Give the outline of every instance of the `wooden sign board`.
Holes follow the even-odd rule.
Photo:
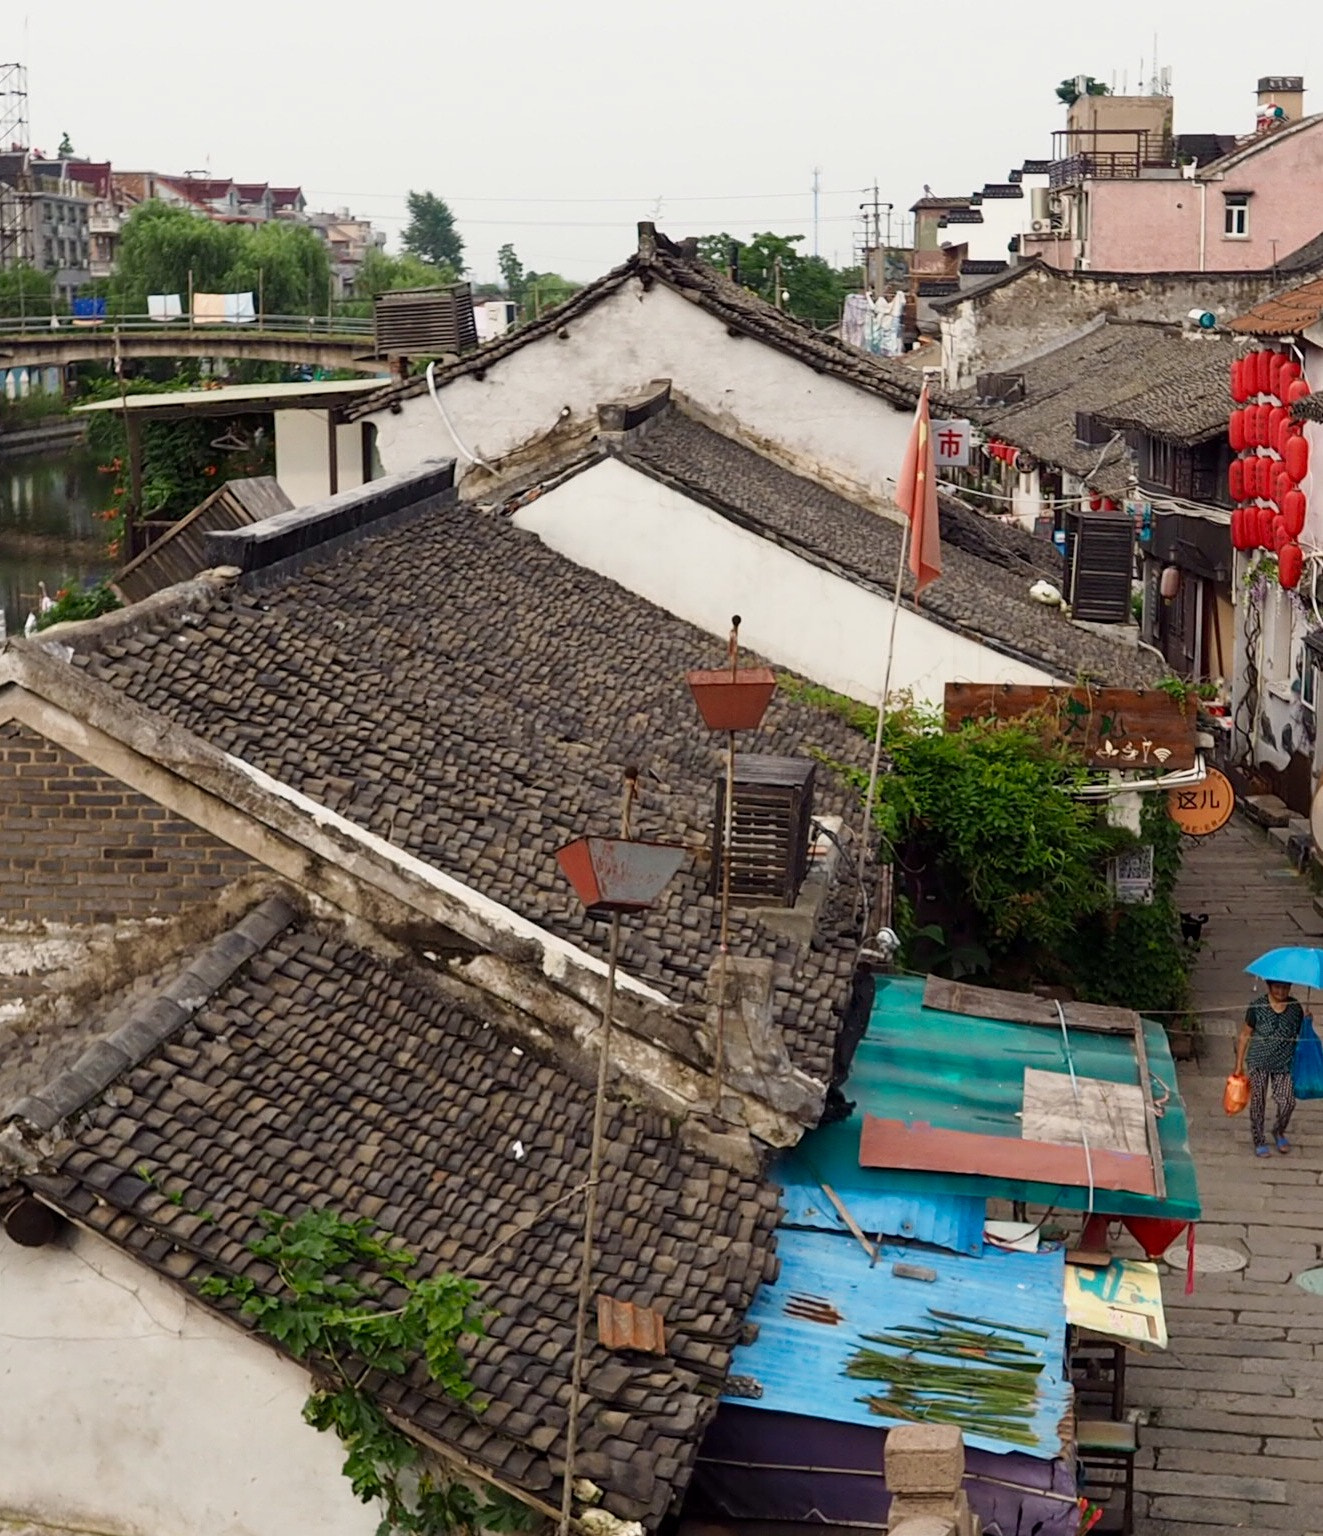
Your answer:
[[[947,729],[955,729],[967,721],[988,719],[1013,720],[1034,712],[1054,720],[1063,738],[1079,747],[1090,767],[1124,771],[1168,772],[1195,766],[1196,711],[1192,702],[1183,706],[1164,691],[998,684],[948,683],[945,688],[945,717]]]
[[[1235,793],[1230,781],[1218,770],[1210,768],[1203,783],[1186,788],[1169,790],[1167,795],[1169,814],[1185,834],[1196,837],[1208,836],[1224,827],[1230,819],[1235,807]]]

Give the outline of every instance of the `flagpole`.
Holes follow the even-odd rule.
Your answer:
[[[880,767],[882,743],[894,653],[897,622],[901,604],[904,573],[906,567],[911,521],[907,516],[902,525],[902,536],[895,582],[882,690],[878,708],[871,764],[860,841],[859,871],[861,893],[864,887],[866,850],[868,846]]]

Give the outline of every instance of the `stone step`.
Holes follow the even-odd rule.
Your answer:
[[[1244,814],[1254,823],[1264,828],[1284,827],[1289,823],[1292,813],[1282,800],[1276,795],[1248,796],[1240,802]]]

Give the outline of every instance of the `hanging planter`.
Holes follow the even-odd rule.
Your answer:
[[[738,632],[741,618],[737,615],[732,620],[732,628],[728,643],[729,666],[718,670],[698,670],[687,673],[686,680],[705,724],[712,730],[729,732],[755,729],[760,725],[776,688],[776,675],[770,668],[760,667],[740,669],[738,665]]]
[[[637,912],[650,909],[683,863],[686,850],[679,846],[628,839],[589,836],[578,839],[557,850],[557,861],[590,916]]]

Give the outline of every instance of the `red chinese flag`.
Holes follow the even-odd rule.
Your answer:
[[[895,501],[908,518],[911,526],[909,567],[914,578],[916,596],[942,573],[936,473],[927,384],[922,390],[914,422],[897,482]]]

